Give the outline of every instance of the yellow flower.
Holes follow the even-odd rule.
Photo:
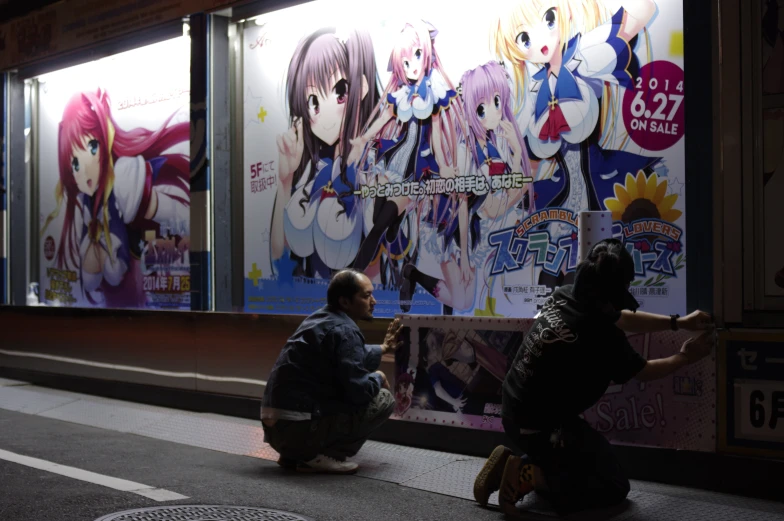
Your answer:
[[[630,173],[626,174],[625,185],[617,182],[614,186],[615,198],[607,198],[604,202],[606,208],[612,212],[613,220],[627,223],[646,218],[660,219],[669,222],[675,222],[682,214],[681,210],[672,209],[678,198],[677,194],[666,195],[668,182],[665,178],[660,184],[657,174],[652,174],[648,179],[642,171],[638,171],[636,178]]]

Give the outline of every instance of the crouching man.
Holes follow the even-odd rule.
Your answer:
[[[262,402],[261,416],[265,439],[280,455],[278,462],[281,466],[303,472],[346,474],[357,472],[358,464],[346,460],[358,452],[370,434],[384,423],[394,411],[394,399],[384,373],[379,370],[382,354],[393,353],[398,348],[399,320],[392,321],[382,346],[367,346],[357,323],[362,320],[371,321],[376,302],[373,296],[373,286],[369,278],[357,271],[346,269],[335,274],[327,288],[327,305],[305,319],[283,348],[268,379]]]

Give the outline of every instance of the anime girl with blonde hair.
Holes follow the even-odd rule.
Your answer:
[[[356,169],[348,160],[350,140],[357,136],[366,125],[379,99],[378,79],[372,42],[368,32],[356,30],[341,38],[334,28],[324,28],[311,33],[299,42],[291,59],[286,79],[286,92],[291,128],[277,138],[279,161],[279,181],[273,214],[271,240],[272,259],[280,259],[286,245],[297,263],[296,276],[329,278],[333,270],[345,268],[351,264],[358,251],[363,229],[363,211],[359,199],[353,194],[358,182]]]
[[[639,62],[634,50],[638,38],[656,11],[655,0],[623,0],[621,8],[610,16],[602,0],[520,0],[510,3],[496,21],[493,40],[495,51],[512,72],[518,121],[537,170],[535,186],[537,208],[560,207],[577,213],[584,210],[603,210],[605,199],[613,196],[615,178],[619,173],[643,171],[649,173],[660,164],[660,159],[625,151],[629,138],[616,124],[620,111],[619,87],[631,88],[639,70]],[[573,232],[570,227],[558,224],[549,226],[555,239]],[[554,278],[543,273],[539,280],[551,286],[563,283],[565,272]]]
[[[387,68],[392,74],[372,123],[366,132],[353,142],[355,149],[351,156],[368,176],[369,182],[388,183],[422,183],[437,179],[452,179],[462,174],[457,167],[458,128],[463,124],[462,105],[437,53],[435,43],[438,31],[426,21],[406,23],[397,35]],[[416,265],[423,255],[429,255],[442,272],[449,272],[449,277],[464,280],[471,274],[467,249],[458,249],[457,242],[442,233],[456,221],[461,238],[467,237],[468,211],[463,194],[440,194],[425,196],[410,193],[388,198],[382,197],[374,201],[372,224],[358,254],[353,268],[364,270],[377,259],[383,248],[391,259],[403,259],[407,263]],[[414,288],[414,281],[407,279],[399,280],[401,308],[407,312]],[[408,225],[400,230],[408,215]]]
[[[105,307],[144,307],[146,302],[140,266],[140,244],[146,232],[164,227],[189,234],[189,161],[187,155],[167,152],[176,145],[189,142],[190,122],[171,124],[172,114],[157,131],[140,128],[123,130],[113,118],[108,93],[100,89],[95,92],[76,93],[67,103],[58,130],[58,151],[59,179],[55,194],[57,206],[44,225],[41,234],[59,214],[64,202],[65,213],[60,240],[56,252],[57,267],[79,270],[83,290],[92,304],[98,302],[93,298],[102,294]]]

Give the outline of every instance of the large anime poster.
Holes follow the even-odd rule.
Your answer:
[[[188,255],[190,235],[190,205],[189,38],[181,37],[39,77],[38,98],[40,245],[40,300],[50,305],[117,308],[190,309],[190,264]]]
[[[404,344],[396,354],[396,371],[394,385],[396,406],[393,418],[404,421],[445,425],[478,430],[503,431],[501,412],[501,385],[514,358],[534,320],[463,317],[440,317],[409,315],[404,317]],[[645,383],[633,379],[622,385],[612,384],[596,404],[584,412],[583,416],[593,427],[616,443],[693,450],[716,450],[716,400],[715,357],[709,357],[666,378]],[[686,331],[631,335],[629,340],[633,348],[647,360],[666,357],[674,354],[691,334]]]
[[[390,317],[397,313],[532,317],[553,288],[572,281],[578,258],[578,218],[581,210],[611,211],[615,223],[605,234],[622,238],[636,261],[634,292],[647,312],[685,312],[684,111],[682,5],[680,0],[542,0],[490,1],[469,13],[442,1],[419,3],[414,10],[382,10],[369,15],[364,4],[323,0],[264,15],[247,24],[244,32],[245,310],[258,313],[307,314],[324,303],[324,287],[333,271],[349,266],[364,271],[376,285],[376,316]]]

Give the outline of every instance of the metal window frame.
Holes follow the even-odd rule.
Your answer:
[[[29,282],[40,282],[40,244],[39,233],[41,224],[39,212],[38,131],[38,94],[39,83],[37,79],[41,75],[103,58],[141,47],[165,41],[182,35],[182,19],[159,25],[149,30],[123,36],[96,46],[38,62],[6,73],[6,128],[7,180],[9,187],[7,196],[8,240],[8,304],[25,307]],[[23,93],[29,89],[29,100]],[[24,132],[26,128],[30,128],[28,136]]]
[[[754,246],[753,250],[754,260],[754,311],[784,311],[784,296],[772,296],[767,294],[765,289],[766,275],[765,250],[765,203],[763,182],[764,156],[764,141],[763,114],[766,109],[784,108],[784,94],[763,97],[762,88],[762,40],[761,23],[762,9],[761,2],[750,2],[745,7],[749,12],[750,22],[749,33],[751,38],[752,72],[750,79],[752,86],[752,94],[746,102],[751,108],[752,123],[750,145],[751,162],[753,166],[751,180],[753,184],[753,217],[751,223],[754,233]]]
[[[714,140],[713,199],[716,203],[714,207],[714,294],[716,301],[714,308],[719,323],[742,324],[747,296],[744,291],[744,283],[747,278],[744,250],[743,221],[742,145],[741,106],[741,81],[738,73],[742,63],[741,40],[742,36],[739,15],[741,0],[718,0],[714,5],[714,18],[717,29],[714,60],[717,65],[713,78],[714,102]]]
[[[686,265],[686,305],[689,310],[699,309],[716,311],[720,296],[716,294],[714,285],[716,245],[720,243],[720,237],[716,237],[715,215],[718,205],[713,193],[717,185],[715,173],[717,142],[711,126],[716,111],[715,104],[718,97],[714,89],[706,93],[705,84],[706,78],[714,78],[717,73],[718,52],[716,43],[717,35],[716,27],[717,13],[714,0],[684,0],[682,6],[684,41],[684,71],[686,104],[685,109],[686,126],[685,145],[686,220],[688,261]]]
[[[8,223],[10,214],[8,205],[10,185],[8,174],[8,156],[7,152],[10,136],[9,132],[8,103],[8,75],[0,72],[0,190],[0,199],[5,204],[0,204],[0,250],[5,261],[0,272],[0,306],[10,302],[9,263],[8,255],[9,233]]]
[[[231,223],[232,251],[231,262],[232,276],[231,280],[232,296],[231,306],[235,312],[244,312],[244,269],[245,241],[244,233],[245,229],[244,208],[244,125],[242,124],[244,116],[244,51],[242,43],[244,35],[244,24],[234,22],[233,17],[228,27],[229,47],[229,108],[231,116],[231,123],[230,134],[233,145],[231,149],[231,166],[230,170],[232,199],[231,212]]]
[[[26,151],[25,136],[25,84],[17,72],[7,72],[6,92],[7,124],[6,128],[8,138],[6,150],[7,158],[7,177],[8,189],[7,193],[8,245],[8,303],[12,305],[25,305],[30,266],[27,261],[27,248],[28,236],[27,227],[29,223],[25,155]]]

